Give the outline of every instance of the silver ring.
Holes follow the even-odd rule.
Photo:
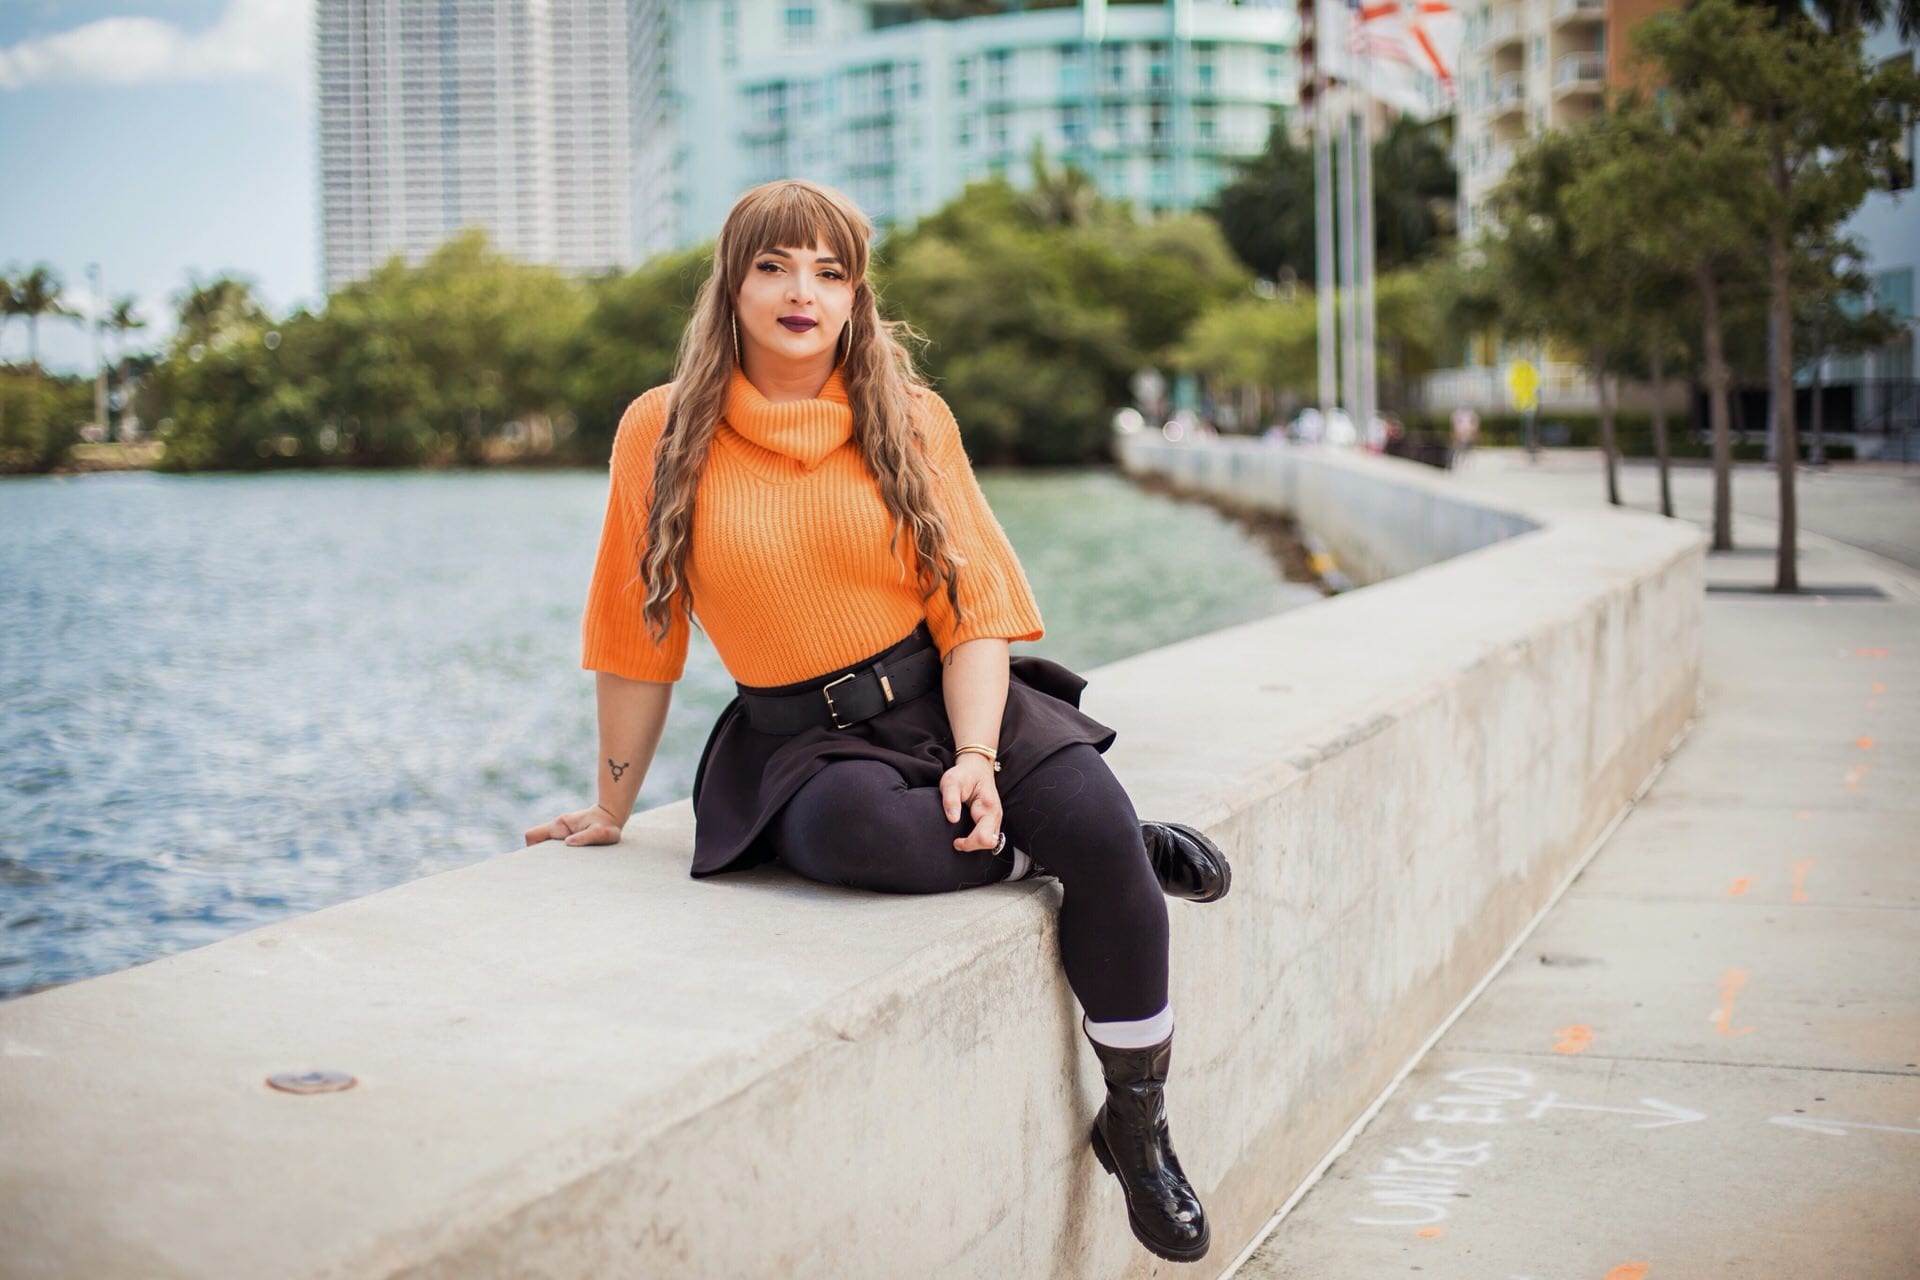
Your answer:
[[[997,856],[1003,852],[1007,842],[1007,835],[1003,829],[998,833],[997,842],[992,852],[992,856]]]

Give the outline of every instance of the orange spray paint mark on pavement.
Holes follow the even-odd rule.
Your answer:
[[[1870,766],[1858,765],[1850,769],[1846,775],[1844,781],[1845,790],[1850,793],[1859,792],[1861,780],[1870,769]]]
[[[1745,983],[1747,976],[1743,970],[1730,967],[1723,978],[1721,989],[1721,1004],[1715,1011],[1711,1019],[1720,1035],[1729,1037],[1749,1034],[1754,1028],[1750,1025],[1736,1029],[1731,1027],[1732,1008],[1736,996]]]
[[[1888,656],[1890,651],[1885,647],[1877,647],[1861,646],[1854,649],[1855,656],[1882,658]]]
[[[1813,863],[1814,859],[1803,859],[1792,864],[1790,869],[1794,872],[1793,888],[1790,901],[1797,903],[1807,901],[1808,897],[1804,891],[1804,884],[1807,870]]]
[[[1806,820],[1811,818],[1811,811],[1807,810],[1801,810],[1796,813],[1796,818],[1800,820]]]
[[[1872,737],[1863,736],[1857,740],[1857,745],[1863,750],[1872,748],[1874,744]]]
[[[1445,1228],[1438,1226],[1428,1226],[1420,1229],[1415,1233],[1422,1238],[1436,1238],[1444,1234]]]
[[[1877,695],[1885,692],[1885,683],[1877,682],[1871,686],[1871,692]]]
[[[1622,1264],[1611,1269],[1606,1275],[1605,1280],[1644,1280],[1649,1271],[1649,1265],[1641,1262],[1631,1262]]]
[[[1752,882],[1750,877],[1743,876],[1734,878],[1727,892],[1729,897],[1738,897],[1743,896],[1748,892]]]
[[[1594,1033],[1591,1027],[1584,1024],[1576,1024],[1556,1030],[1556,1034],[1562,1038],[1554,1045],[1554,1052],[1560,1054],[1575,1054],[1581,1052],[1594,1041]]]

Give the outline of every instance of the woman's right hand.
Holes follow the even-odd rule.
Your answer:
[[[607,844],[616,843],[621,839],[622,827],[608,811],[597,804],[587,809],[560,815],[550,822],[530,828],[524,834],[528,846],[548,840],[560,840],[569,845]]]

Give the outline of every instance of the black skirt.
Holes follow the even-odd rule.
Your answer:
[[[723,708],[709,735],[696,770],[692,795],[697,826],[691,874],[695,878],[752,867],[775,857],[765,832],[773,817],[808,779],[833,760],[870,759],[893,765],[910,786],[934,786],[953,763],[953,741],[940,682],[924,693],[845,729],[815,726],[791,735],[764,734],[751,727],[740,695]],[[1060,663],[1032,655],[1013,655],[998,745],[1002,767],[995,780],[1000,790],[1012,787],[1047,754],[1083,742],[1104,753],[1116,739],[1116,731],[1078,710],[1086,680]],[[924,619],[909,635],[878,653],[812,679],[773,687],[735,686],[749,693],[782,694],[818,688],[841,675],[931,639]]]

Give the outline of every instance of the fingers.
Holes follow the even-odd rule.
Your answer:
[[[941,784],[944,809],[949,822],[959,822],[963,804],[976,824],[971,833],[952,842],[957,853],[978,849],[992,849],[997,845],[1002,816],[1002,808],[997,793],[989,786],[982,786],[972,792],[969,804],[968,787],[966,780],[943,778]]]
[[[579,813],[560,815],[550,822],[527,829],[524,833],[525,842],[530,846],[546,841],[561,841],[571,845],[617,843],[623,836],[619,829],[594,817],[595,809]]]

